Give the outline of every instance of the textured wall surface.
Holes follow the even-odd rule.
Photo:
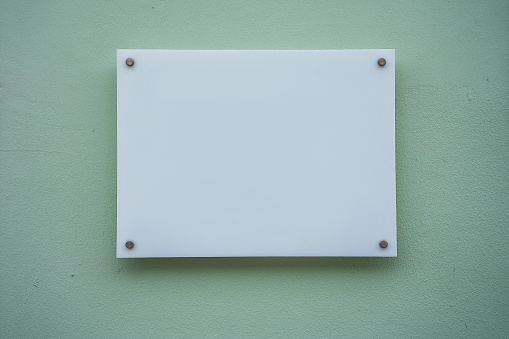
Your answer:
[[[371,1],[367,2],[323,1],[152,1],[2,1],[0,5],[0,338],[132,337],[239,338],[337,337],[509,337],[509,1]],[[116,214],[116,48],[207,49],[337,49],[396,48],[396,139],[399,258],[115,259]]]

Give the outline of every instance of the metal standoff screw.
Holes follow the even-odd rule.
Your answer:
[[[388,244],[389,243],[385,240],[381,240],[383,241],[380,241],[379,246],[382,248],[387,248]]]
[[[379,58],[378,61],[378,65],[383,67],[384,65],[385,67],[386,62],[387,61],[383,58]]]
[[[125,62],[126,62],[126,65],[130,67],[134,65],[134,60],[131,58],[127,58]]]
[[[125,245],[127,247],[125,248],[132,249],[134,247],[134,243],[131,241],[127,241]]]

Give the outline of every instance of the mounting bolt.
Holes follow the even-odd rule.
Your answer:
[[[131,58],[127,58],[125,62],[126,62],[126,65],[130,67],[134,65],[134,60]]]
[[[381,242],[380,240],[379,246],[382,248],[387,248],[388,246],[388,242],[386,240],[382,240]]]
[[[386,65],[386,60],[383,58],[379,58],[378,61],[378,65],[383,67],[384,66]]]
[[[125,248],[132,249],[134,247],[134,243],[131,241],[127,241],[125,245],[127,247]]]

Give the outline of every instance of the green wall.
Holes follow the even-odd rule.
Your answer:
[[[509,1],[306,1],[1,1],[0,9],[0,338],[143,338],[205,338],[464,337],[508,338],[509,330]],[[308,258],[116,259],[116,48],[197,49],[339,49],[396,48],[396,107],[398,258]]]

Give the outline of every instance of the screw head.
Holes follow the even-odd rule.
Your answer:
[[[127,241],[125,245],[127,247],[125,248],[132,249],[134,247],[134,243],[131,241]]]
[[[386,60],[383,58],[379,58],[378,61],[378,65],[382,67],[386,65]]]
[[[380,240],[379,246],[382,248],[387,248],[388,246],[388,242],[386,240],[382,240],[381,242]]]
[[[134,65],[134,60],[131,58],[127,58],[125,62],[126,62],[126,65],[130,67]]]

